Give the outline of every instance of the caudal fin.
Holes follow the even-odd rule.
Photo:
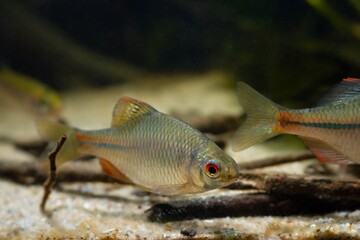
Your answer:
[[[57,141],[61,135],[66,135],[67,139],[57,156],[56,161],[58,165],[73,159],[78,155],[76,150],[75,139],[74,129],[70,127],[60,123],[52,119],[44,118],[36,121],[37,130],[42,138],[49,141]]]
[[[275,126],[280,106],[277,105],[257,92],[249,86],[242,82],[238,83],[237,91],[239,99],[241,105],[244,109],[246,114],[246,118],[244,123],[240,126],[232,140],[232,147],[234,151],[239,151],[249,147],[255,144],[277,135],[273,130]]]

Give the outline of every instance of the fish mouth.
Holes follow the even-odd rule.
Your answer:
[[[233,176],[228,179],[224,182],[223,187],[226,186],[230,185],[238,180],[239,176],[238,174],[237,176]]]
[[[223,174],[218,181],[212,183],[206,186],[209,189],[222,188],[230,185],[238,180],[240,175],[240,170],[239,166],[235,163],[231,166],[226,168]]]
[[[225,182],[230,184],[237,181],[240,175],[240,169],[237,163],[234,163],[233,167],[228,170],[228,173],[226,177],[227,177],[225,181]]]
[[[213,189],[222,188],[228,186],[237,181],[239,177],[239,173],[236,174],[238,175],[233,175],[225,177],[227,178],[222,178],[222,179],[216,182],[214,182],[211,184],[207,184],[204,186],[205,188],[210,190]]]

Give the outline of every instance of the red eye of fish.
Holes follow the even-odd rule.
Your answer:
[[[211,178],[215,178],[219,176],[220,170],[220,164],[215,160],[210,160],[206,163],[205,168],[205,173]]]

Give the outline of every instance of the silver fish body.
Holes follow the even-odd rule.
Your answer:
[[[114,112],[113,126],[107,129],[87,131],[76,129],[72,131],[74,146],[77,153],[94,155],[106,160],[111,166],[117,170],[133,183],[142,187],[147,190],[161,194],[170,195],[201,192],[228,185],[236,180],[239,174],[238,166],[235,161],[228,156],[214,143],[202,133],[183,122],[175,118],[157,111],[150,106],[137,100],[125,98],[120,101]],[[110,168],[106,172],[114,172]]]

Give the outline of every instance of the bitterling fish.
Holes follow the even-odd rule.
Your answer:
[[[298,135],[303,139],[305,143],[321,162],[344,164],[353,163],[360,163],[360,86],[360,79],[346,78],[338,85],[333,88],[316,107],[304,109],[294,110],[285,108],[274,103],[260,94],[243,82],[238,82],[238,96],[241,104],[245,110],[246,114],[246,119],[244,123],[237,131],[232,141],[232,147],[235,151],[239,151],[277,135],[285,133]]]
[[[198,193],[228,185],[236,180],[239,174],[238,166],[235,161],[223,152],[219,147],[203,134],[182,121],[158,111],[146,103],[130,98],[121,98],[115,107],[113,113],[112,128],[97,130],[87,130],[73,129],[47,119],[40,120],[37,124],[40,135],[49,140],[57,140],[61,134],[67,135],[68,139],[59,153],[57,161],[65,162],[73,158],[77,155],[88,154],[99,157],[100,163],[105,173],[118,180],[135,184],[149,191],[166,195],[172,195],[194,193]]]

